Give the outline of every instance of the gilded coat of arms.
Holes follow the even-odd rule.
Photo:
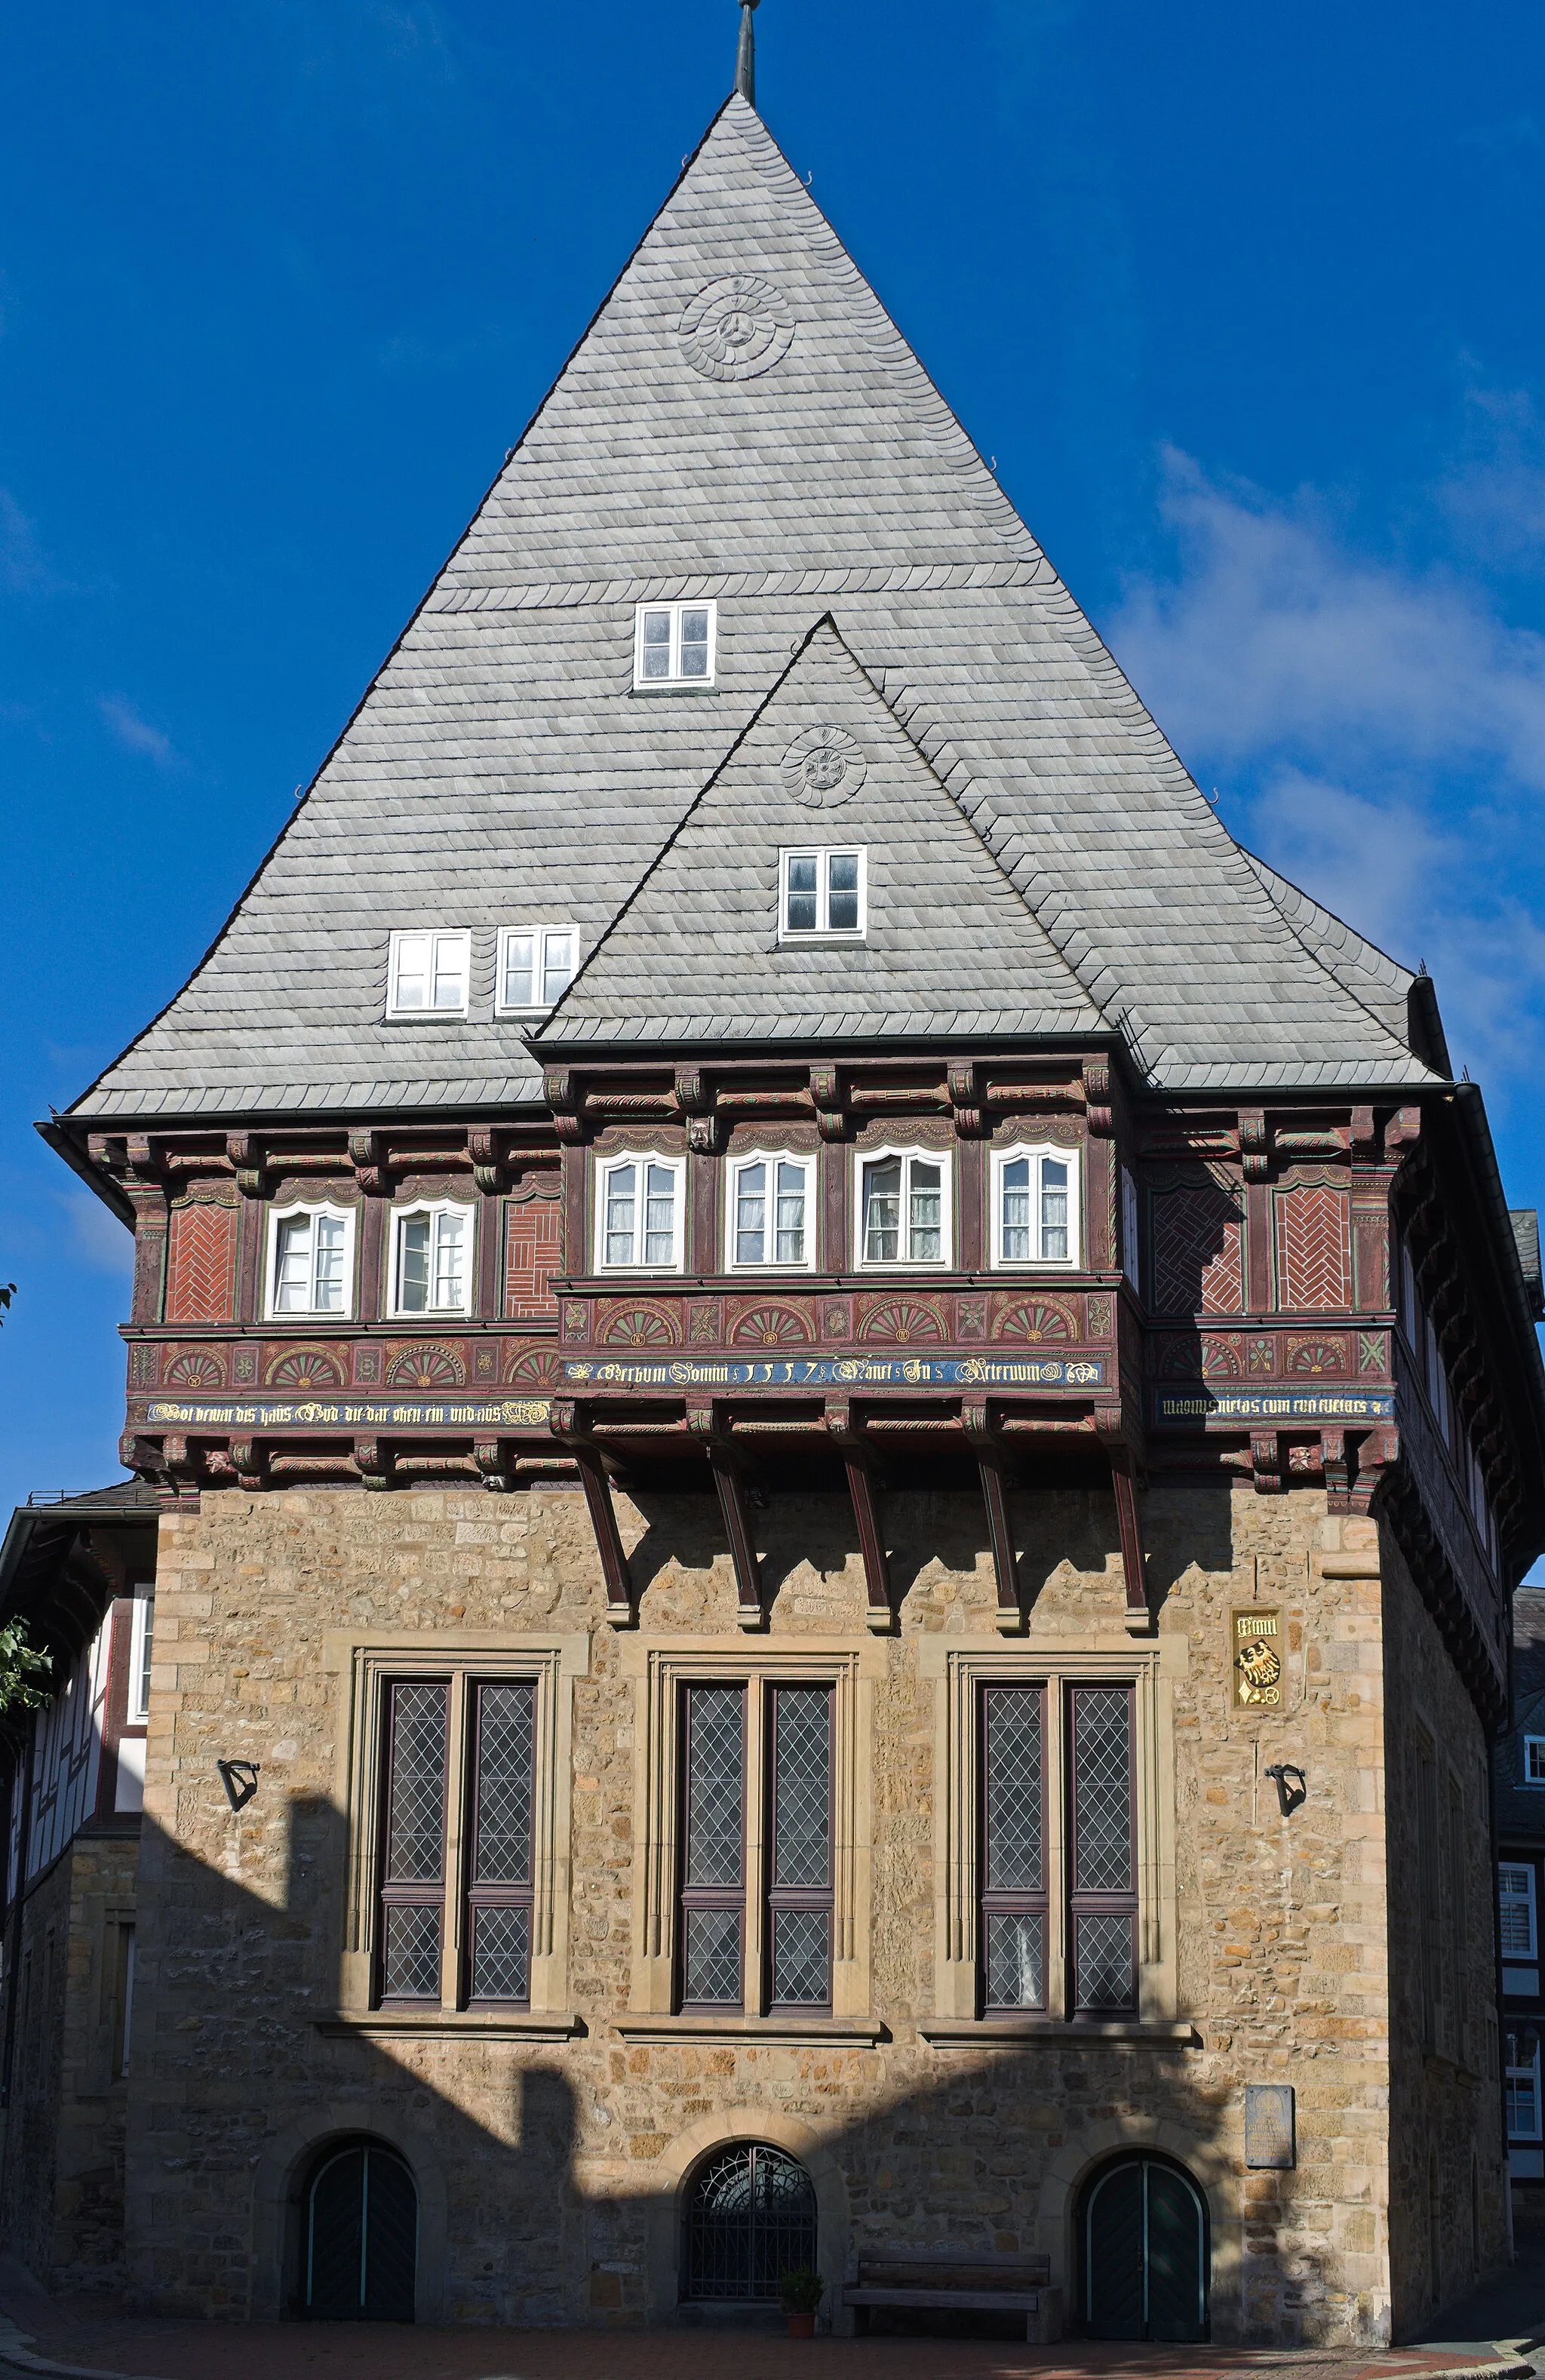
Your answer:
[[[1283,1700],[1283,1668],[1280,1611],[1255,1607],[1233,1613],[1232,1668],[1235,1708],[1279,1708]]]

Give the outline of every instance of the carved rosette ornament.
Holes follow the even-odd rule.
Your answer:
[[[785,791],[801,806],[813,809],[831,809],[847,801],[859,790],[867,774],[867,759],[856,738],[845,729],[833,723],[808,727],[793,739],[780,762],[780,775]]]
[[[784,358],[794,337],[795,322],[786,300],[774,285],[760,276],[743,273],[721,278],[707,285],[689,300],[678,321],[678,336],[687,362],[703,376],[721,382],[747,381],[767,372]]]

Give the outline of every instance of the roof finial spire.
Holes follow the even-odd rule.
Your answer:
[[[755,107],[755,48],[753,20],[753,13],[760,0],[740,0],[741,15],[735,87],[736,93]]]

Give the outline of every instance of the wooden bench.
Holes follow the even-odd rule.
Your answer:
[[[858,2283],[844,2289],[843,2305],[854,2309],[857,2331],[865,2335],[873,2308],[977,2312],[1024,2314],[1028,2341],[1043,2341],[1059,2336],[1060,2293],[1049,2289],[1049,2261],[1046,2257],[996,2258],[916,2255],[860,2257]]]

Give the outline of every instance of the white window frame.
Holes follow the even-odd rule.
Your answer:
[[[153,1587],[136,1586],[131,1606],[125,1723],[133,1726],[149,1724],[150,1663],[153,1656]]]
[[[578,928],[572,924],[544,921],[537,924],[502,928],[497,936],[494,1013],[499,1016],[547,1014],[555,1003],[540,998],[525,1003],[505,1000],[508,946],[517,938],[530,938],[534,945],[532,977],[534,987],[542,985],[547,970],[547,949],[550,939],[561,936],[571,938],[573,948],[573,965],[564,989],[571,982],[581,963],[584,949]]]
[[[355,1260],[357,1236],[355,1209],[334,1202],[302,1200],[270,1208],[266,1238],[263,1310],[265,1319],[293,1322],[298,1319],[344,1321],[354,1318],[357,1297]],[[344,1300],[338,1307],[281,1308],[277,1302],[277,1264],[282,1226],[300,1216],[341,1220],[345,1226],[343,1250]],[[312,1240],[311,1289],[315,1292],[315,1245]]]
[[[1523,1738],[1523,1768],[1522,1782],[1527,1786],[1545,1786],[1545,1736],[1526,1734]]]
[[[594,1172],[594,1271],[614,1276],[653,1276],[684,1271],[687,1186],[685,1158],[654,1149],[615,1151],[598,1160]],[[674,1181],[672,1257],[666,1264],[634,1259],[627,1263],[609,1262],[606,1256],[608,1181],[616,1171],[627,1164],[643,1168],[655,1164],[670,1171]],[[645,1194],[641,1181],[636,1202],[636,1218],[633,1244],[636,1250],[643,1244]]]
[[[387,1284],[389,1315],[394,1318],[428,1320],[446,1315],[468,1315],[472,1311],[477,1254],[476,1240],[477,1207],[453,1199],[430,1200],[420,1199],[393,1210]],[[410,1308],[402,1304],[401,1268],[404,1227],[409,1220],[428,1216],[432,1221],[431,1284],[432,1291],[434,1271],[432,1222],[435,1218],[453,1214],[462,1220],[465,1228],[462,1300],[454,1305],[427,1305],[421,1308]]]
[[[471,935],[469,930],[424,927],[392,930],[389,939],[388,967],[385,1016],[395,1021],[434,1021],[468,1016],[470,993]],[[462,998],[458,1005],[405,1004],[399,996],[404,945],[426,939],[432,943],[428,965],[429,988],[432,990],[434,976],[440,971],[438,945],[459,945]]]
[[[817,1199],[817,1163],[813,1152],[757,1147],[734,1151],[727,1161],[725,1172],[724,1266],[726,1272],[748,1274],[814,1270],[818,1222]],[[774,1168],[785,1163],[799,1167],[804,1180],[806,1255],[797,1260],[772,1256],[757,1260],[737,1257],[738,1177],[746,1166],[758,1163]],[[768,1201],[774,1210],[768,1237],[775,1240],[776,1174],[774,1171]]]
[[[1539,2040],[1535,2036],[1533,2060],[1527,2064],[1507,2063],[1504,2070],[1505,2101],[1509,2141],[1539,2141],[1542,2137]],[[1514,2119],[1518,2106],[1519,2095],[1516,2086],[1526,2081],[1528,2086],[1533,2119],[1532,2126],[1527,2129],[1515,2125]],[[1507,2037],[1516,2040],[1518,2036],[1515,2034]]]
[[[712,687],[716,680],[717,645],[717,606],[714,599],[689,598],[663,601],[639,602],[635,609],[634,690],[651,692],[668,688],[674,690]],[[681,617],[687,611],[704,611],[708,616],[707,673],[703,675],[683,675],[680,669]],[[669,669],[664,676],[646,676],[644,671],[644,625],[647,614],[670,614]]]
[[[991,1150],[990,1190],[990,1260],[991,1269],[1016,1272],[1077,1271],[1081,1266],[1082,1190],[1080,1151],[1074,1147],[1048,1143],[1017,1143]],[[1032,1221],[1037,1248],[1040,1245],[1042,1205],[1041,1167],[1046,1160],[1067,1165],[1068,1255],[1051,1258],[1039,1253],[1029,1258],[1009,1257],[1004,1254],[1004,1177],[1009,1164],[1028,1159],[1032,1166]]]
[[[847,843],[828,845],[804,844],[779,849],[778,913],[778,941],[803,946],[815,943],[853,944],[867,939],[867,847]],[[826,922],[830,906],[829,861],[837,856],[856,856],[858,863],[858,923],[854,928],[833,929]],[[815,857],[818,862],[817,910],[818,923],[814,929],[791,929],[787,924],[789,866],[795,859]]]
[[[884,1274],[952,1270],[955,1259],[954,1150],[917,1144],[897,1143],[854,1150],[853,1199],[854,1269]],[[899,1256],[895,1259],[870,1258],[866,1254],[867,1228],[864,1191],[864,1168],[894,1158],[903,1160],[902,1211],[905,1218],[911,1208],[910,1169],[912,1160],[936,1164],[941,1168],[941,1254],[937,1258]]]
[[[1529,1947],[1526,1951],[1503,1947],[1500,1955],[1504,1965],[1529,1964],[1537,1961],[1539,1954],[1538,1902],[1536,1872],[1532,1863],[1514,1861],[1498,1861],[1499,1911],[1502,1900],[1503,1877],[1524,1878],[1526,1888],[1525,1894],[1509,1893],[1508,1898],[1515,1909],[1521,1901],[1526,1901],[1529,1933]]]

